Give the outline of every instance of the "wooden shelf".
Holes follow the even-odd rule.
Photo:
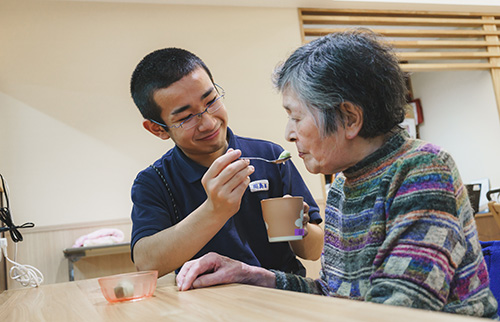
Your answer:
[[[393,47],[400,60],[400,65],[403,70],[409,72],[417,72],[459,70],[489,70],[491,74],[498,112],[500,117],[500,12],[475,12],[410,11],[400,10],[371,10],[299,8],[299,18],[302,42],[306,43],[318,37],[334,32],[339,32],[358,27],[371,29]],[[446,63],[438,62],[446,59]]]
[[[83,247],[67,248],[63,250],[64,255],[68,260],[68,272],[70,281],[74,281],[74,263],[80,259],[84,257],[93,257],[98,256],[130,253],[130,242],[122,243],[95,246]]]

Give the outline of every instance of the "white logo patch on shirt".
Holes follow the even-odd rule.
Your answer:
[[[269,181],[265,179],[261,180],[254,181],[249,184],[250,190],[251,192],[264,191],[268,191],[269,189]]]

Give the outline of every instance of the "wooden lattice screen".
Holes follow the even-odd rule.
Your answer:
[[[303,44],[319,36],[355,27],[367,27],[379,34],[395,48],[403,70],[412,72],[450,70],[490,70],[499,114],[500,114],[500,13],[433,12],[427,11],[389,11],[367,10],[333,9],[307,9],[303,8],[299,10],[299,15]]]

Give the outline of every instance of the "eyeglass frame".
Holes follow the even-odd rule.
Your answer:
[[[219,85],[215,83],[213,83],[216,90],[219,95],[216,99],[205,108],[202,112],[191,115],[189,118],[183,121],[178,125],[174,125],[170,126],[156,121],[152,119],[148,119],[150,121],[160,126],[161,126],[167,130],[173,128],[179,128],[186,129],[181,126],[195,117],[198,117],[198,121],[202,119],[203,114],[207,113],[209,108],[211,107],[221,99],[224,98],[225,94],[225,90]],[[199,124],[199,121],[196,124],[191,127],[187,128],[188,129],[190,129],[194,127]],[[214,113],[218,111],[220,108],[212,112]],[[222,93],[219,93],[219,89],[220,89]]]

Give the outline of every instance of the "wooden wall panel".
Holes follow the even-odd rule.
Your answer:
[[[499,53],[500,43],[498,38],[500,31],[496,29],[500,22],[500,13],[471,13],[449,12],[403,11],[354,10],[344,9],[299,9],[299,17],[303,43],[307,42],[315,38],[332,32],[336,32],[357,27],[364,27],[373,30],[394,47],[400,58],[402,68],[407,71],[457,70],[472,69],[500,69],[500,63],[497,58]],[[440,62],[444,59],[449,61],[445,63]]]

